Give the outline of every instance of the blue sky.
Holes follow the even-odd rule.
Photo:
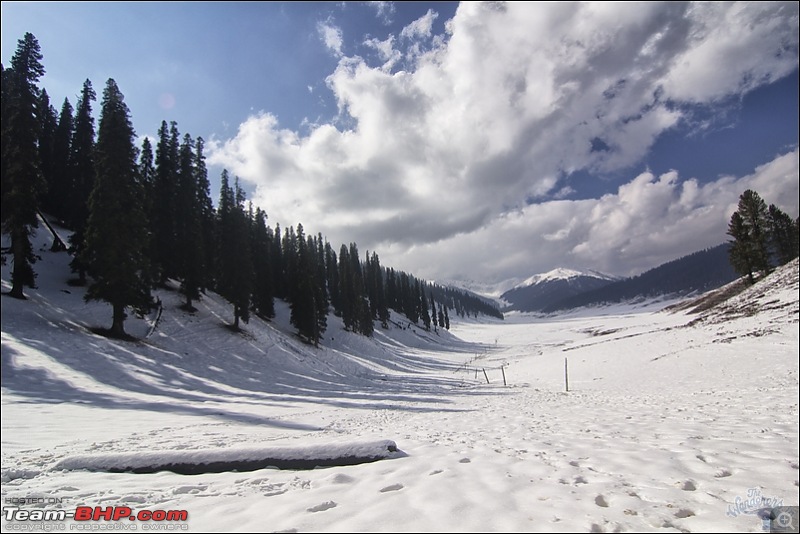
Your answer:
[[[40,42],[46,74],[40,82],[58,110],[65,96],[74,104],[84,79],[90,78],[99,96],[109,76],[115,79],[126,98],[138,135],[154,135],[162,120],[176,120],[180,132],[206,138],[215,199],[222,167],[240,177],[253,201],[284,226],[302,222],[308,232],[321,232],[335,245],[357,241],[361,250],[376,250],[384,263],[434,280],[465,279],[495,282],[563,267],[629,275],[726,240],[725,228],[741,192],[750,187],[797,218],[798,212],[798,3],[464,3],[397,2],[339,3],[2,2],[2,62],[7,66],[23,33],[32,32]]]

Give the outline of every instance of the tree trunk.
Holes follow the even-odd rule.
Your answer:
[[[127,336],[124,330],[124,321],[126,317],[125,310],[125,306],[121,304],[113,304],[113,322],[110,333],[113,336],[119,338],[125,338]]]
[[[23,241],[16,232],[12,232],[12,246],[14,266],[12,276],[12,288],[9,294],[12,297],[19,299],[26,299],[23,292],[24,282],[26,277],[25,272],[26,260]]]
[[[234,311],[234,312],[235,317],[233,326],[237,331],[239,328],[239,315],[240,317],[239,309],[238,305],[236,305]]]

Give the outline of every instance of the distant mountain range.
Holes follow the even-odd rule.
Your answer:
[[[550,313],[586,306],[671,295],[684,295],[711,290],[735,280],[738,276],[731,266],[728,256],[729,244],[724,244],[700,251],[670,262],[630,278],[620,279],[597,272],[583,272],[566,269],[556,269],[547,273],[532,276],[500,295],[503,305],[502,311],[516,311]]]
[[[502,311],[510,311],[541,312],[568,298],[572,297],[601,288],[618,280],[610,276],[595,272],[583,272],[560,268],[549,272],[532,276],[519,285],[503,293],[500,298],[507,304]]]
[[[726,243],[712,248],[706,249],[664,264],[636,276],[614,282],[593,290],[567,297],[546,307],[541,311],[548,313],[580,307],[605,303],[611,303],[670,295],[680,296],[712,290],[730,282],[739,277],[730,264],[728,252],[730,244]]]

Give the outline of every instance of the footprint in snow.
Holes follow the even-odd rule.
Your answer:
[[[382,493],[393,491],[397,491],[404,488],[403,484],[398,483],[383,488],[379,490]]]
[[[714,476],[716,478],[723,478],[731,476],[733,474],[727,469],[719,469]]]
[[[695,491],[697,488],[695,484],[692,480],[687,480],[682,484],[681,489],[685,491]]]
[[[597,495],[595,499],[595,504],[600,507],[606,508],[609,507],[609,506],[603,495]]]
[[[471,461],[470,459],[465,457],[459,460],[459,463],[471,463]]]
[[[327,510],[336,507],[337,503],[333,501],[327,501],[325,502],[307,509],[308,512],[318,512]]]

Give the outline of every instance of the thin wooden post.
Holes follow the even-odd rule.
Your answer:
[[[488,376],[485,370],[485,368],[483,368],[483,373],[485,377],[487,384],[489,384],[489,381]]]
[[[565,358],[564,372],[565,376],[565,392],[569,392],[568,368],[568,362],[566,356]]]
[[[507,386],[507,383],[505,374],[504,369],[504,365],[501,365],[501,371],[502,373],[504,386]]]

